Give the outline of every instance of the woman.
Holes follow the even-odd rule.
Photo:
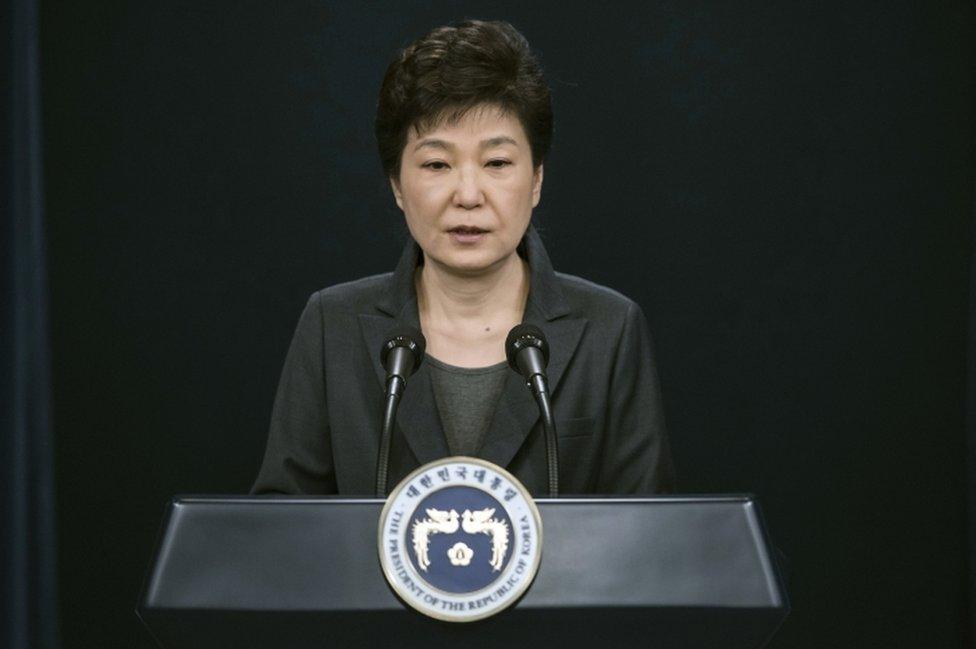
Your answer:
[[[546,456],[536,404],[520,376],[506,368],[504,342],[509,329],[522,321],[538,325],[547,335],[551,351],[548,372],[559,441],[560,493],[652,493],[672,490],[673,474],[651,345],[644,317],[638,305],[614,291],[555,271],[529,219],[542,194],[543,163],[551,142],[552,120],[549,90],[525,39],[508,23],[470,21],[436,29],[406,48],[387,70],[380,93],[375,127],[381,159],[398,206],[402,209],[411,237],[395,271],[324,289],[310,297],[289,349],[274,406],[267,449],[253,492],[370,495],[374,485],[385,378],[378,355],[385,336],[398,322],[420,328],[427,339],[427,357],[403,393],[390,454],[390,487],[421,464],[451,454],[478,456],[507,468],[535,494],[546,493]]]

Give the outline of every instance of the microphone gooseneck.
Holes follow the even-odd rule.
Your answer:
[[[522,375],[536,400],[542,420],[545,434],[549,490],[550,497],[556,497],[558,493],[558,451],[555,425],[551,406],[546,369],[549,358],[549,347],[544,332],[534,325],[523,323],[513,328],[508,334],[505,346],[507,359],[511,368]]]
[[[407,380],[419,367],[423,360],[426,346],[426,339],[419,330],[408,326],[400,326],[390,332],[381,348],[380,355],[381,362],[386,371],[385,399],[384,412],[377,463],[376,480],[376,495],[381,498],[386,496],[389,456],[393,427],[395,423],[397,408]]]

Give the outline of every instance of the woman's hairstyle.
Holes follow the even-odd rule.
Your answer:
[[[518,117],[529,139],[534,168],[542,164],[551,144],[553,121],[549,89],[545,82],[541,68],[524,37],[509,22],[468,20],[453,25],[436,28],[404,49],[388,67],[379,94],[375,131],[384,172],[390,178],[399,179],[401,158],[411,126],[422,133],[444,122],[455,123],[471,109],[479,105],[492,104]]]

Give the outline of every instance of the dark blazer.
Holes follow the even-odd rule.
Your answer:
[[[644,315],[637,304],[618,293],[579,278],[554,272],[538,234],[531,225],[518,250],[530,265],[530,288],[524,320],[542,328],[551,346],[548,373],[558,437],[561,494],[661,493],[673,491],[673,469],[665,428],[653,350]],[[413,239],[407,245],[395,271],[323,289],[311,296],[301,317],[286,358],[274,405],[266,453],[252,493],[373,495],[385,376],[378,354],[386,335],[399,321],[420,328],[413,273],[423,256]],[[521,377],[513,371],[508,377],[482,447],[476,455],[508,469],[535,495],[547,494],[545,445],[536,403]],[[400,405],[390,453],[389,489],[421,464],[449,455],[426,363],[409,380]]]

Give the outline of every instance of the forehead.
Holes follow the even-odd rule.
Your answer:
[[[408,131],[407,146],[429,139],[452,141],[478,140],[506,136],[520,145],[527,142],[527,137],[520,121],[515,114],[498,106],[489,104],[481,104],[460,112],[456,109],[443,111],[432,119],[413,125]]]

